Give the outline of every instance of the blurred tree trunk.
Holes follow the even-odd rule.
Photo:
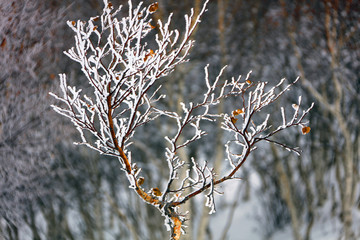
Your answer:
[[[300,174],[301,182],[304,183],[306,196],[305,195],[306,200],[307,210],[307,214],[306,229],[304,239],[307,240],[311,240],[310,236],[313,225],[315,221],[315,212],[314,199],[314,195],[311,184],[309,171],[302,165],[306,165],[299,159],[296,159],[297,163],[297,170],[298,168]]]
[[[108,201],[111,206],[115,211],[117,215],[121,220],[132,235],[132,237],[131,239],[135,240],[139,240],[139,234],[133,224],[131,224],[126,215],[118,205],[116,201],[108,194],[106,194],[106,197]]]
[[[11,221],[8,221],[8,223],[6,227],[6,230],[4,230],[4,232],[6,231],[9,238],[11,240],[19,240],[19,236],[18,227],[11,223]]]
[[[353,221],[351,209],[354,203],[354,148],[350,130],[347,123],[346,117],[343,113],[344,95],[344,83],[339,75],[338,71],[340,67],[339,61],[340,41],[337,30],[340,22],[335,8],[336,6],[331,5],[330,1],[325,1],[324,30],[326,34],[327,51],[330,53],[330,66],[332,85],[334,87],[335,93],[331,99],[327,98],[326,93],[319,92],[310,82],[306,77],[299,48],[295,36],[295,30],[294,26],[289,26],[289,35],[297,61],[298,67],[306,88],[322,105],[326,111],[334,117],[341,133],[344,139],[344,147],[341,154],[342,161],[338,162],[337,167],[338,184],[341,198],[342,219],[344,226],[344,233],[345,239],[353,239],[352,221]]]
[[[100,164],[99,161],[100,161],[99,157],[95,157],[94,162],[94,167],[93,171],[94,179],[95,196],[94,207],[94,220],[96,227],[95,231],[96,231],[98,240],[104,240],[104,228],[105,230],[104,218],[103,213],[104,215],[104,211],[103,200],[104,202],[103,192],[101,191],[102,185],[102,181],[101,174],[99,168]]]
[[[225,17],[228,0],[217,0],[218,34],[219,47],[220,59],[220,66],[225,66],[227,63],[227,56],[228,52],[226,44],[226,27],[225,22],[226,18]],[[214,171],[217,173],[221,173],[222,163],[224,159],[225,154],[223,146],[223,132],[221,128],[221,121],[218,121],[215,129],[216,133],[215,144],[214,149],[215,147],[215,154],[213,159],[214,163]],[[199,222],[199,226],[197,232],[197,239],[202,240],[207,239],[206,233],[209,223],[210,217],[209,213],[209,208],[205,205],[205,201],[201,211],[201,216]],[[219,112],[224,112],[224,104],[223,102],[218,105],[217,110]],[[226,79],[227,72],[225,69],[223,76]]]
[[[280,189],[282,197],[286,203],[290,213],[292,229],[293,231],[293,235],[295,240],[302,240],[301,233],[300,234],[301,224],[300,219],[297,210],[295,202],[294,203],[292,188],[291,184],[292,180],[291,181],[291,176],[292,175],[288,176],[289,172],[289,170],[285,168],[275,146],[273,144],[269,146],[271,146],[271,150],[273,154],[274,158],[275,166],[279,180],[280,185]],[[289,159],[285,159],[286,162]]]

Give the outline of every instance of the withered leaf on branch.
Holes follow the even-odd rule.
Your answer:
[[[235,110],[231,113],[235,116],[236,116],[240,114],[243,114],[245,112],[241,109],[236,109],[238,110]]]
[[[304,135],[309,133],[311,129],[311,128],[307,126],[303,126],[305,127],[302,127],[302,134]]]
[[[292,104],[292,106],[294,110],[298,110],[299,106],[296,104]]]
[[[152,4],[149,6],[149,12],[153,13],[154,12],[158,9],[158,2],[156,2]]]
[[[143,184],[145,179],[142,177],[140,177],[137,181],[138,185],[142,185]]]
[[[232,117],[230,118],[232,123],[235,124],[236,123],[238,119],[234,117]]]
[[[155,196],[161,196],[162,194],[160,190],[158,189],[160,188],[152,188],[152,191]]]
[[[144,62],[145,61],[149,58],[147,57],[153,57],[155,54],[153,50],[151,48],[148,52],[148,54],[147,52],[144,58]]]

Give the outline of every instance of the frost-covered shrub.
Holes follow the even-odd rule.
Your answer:
[[[260,141],[267,142],[278,145],[299,154],[299,149],[290,147],[273,139],[274,135],[288,128],[298,126],[305,135],[310,129],[303,120],[312,107],[301,111],[301,96],[296,104],[291,102],[287,114],[282,106],[279,111],[283,121],[274,126],[268,124],[271,115],[267,114],[264,119],[255,118],[261,111],[274,102],[290,88],[296,81],[286,86],[283,78],[275,87],[269,87],[267,82],[255,82],[250,77],[250,73],[244,78],[240,77],[222,80],[223,68],[213,80],[208,74],[208,66],[205,67],[204,95],[200,102],[181,102],[182,114],[162,108],[158,101],[166,97],[161,85],[161,77],[169,75],[177,65],[186,61],[194,41],[190,38],[206,9],[207,1],[198,15],[185,15],[185,28],[182,32],[170,29],[171,14],[166,21],[152,22],[151,15],[158,10],[158,2],[145,7],[141,2],[138,6],[133,6],[130,0],[128,15],[120,19],[116,18],[123,7],[115,9],[111,3],[104,0],[105,6],[101,15],[91,18],[87,21],[67,21],[75,33],[75,46],[64,53],[78,63],[92,88],[92,92],[84,95],[81,89],[68,85],[66,75],[60,74],[61,94],[53,96],[62,102],[63,106],[53,106],[55,111],[71,119],[81,136],[81,140],[78,144],[85,145],[103,154],[117,157],[129,181],[129,186],[147,203],[157,208],[165,218],[165,223],[171,231],[171,239],[179,239],[186,214],[179,213],[179,207],[190,199],[204,192],[211,213],[215,212],[214,194],[218,193],[216,186],[228,180],[238,178],[236,174]],[[148,123],[160,117],[174,119],[173,135],[164,136],[169,146],[165,149],[164,167],[169,167],[168,180],[162,188],[146,186],[141,167],[137,163],[137,159],[133,159],[129,149],[134,133],[140,128],[146,128]],[[180,173],[187,165],[178,155],[178,151],[206,135],[202,127],[204,121],[222,121],[222,127],[232,138],[224,145],[230,170],[220,177],[208,163],[192,158],[192,166],[183,179],[179,179]],[[236,98],[238,102],[231,113],[216,113],[213,108],[227,98]],[[154,36],[152,48],[147,43],[149,36]],[[149,34],[157,30],[156,34]],[[288,117],[290,110],[292,114]]]

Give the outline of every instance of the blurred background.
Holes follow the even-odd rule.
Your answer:
[[[322,239],[360,239],[360,36],[360,2],[355,0],[322,0],[318,1],[298,0],[210,0],[207,11],[193,37],[196,41],[188,62],[180,66],[169,76],[161,80],[168,98],[163,105],[174,111],[180,111],[179,102],[195,99],[204,92],[204,66],[209,63],[211,76],[216,77],[222,66],[227,65],[224,78],[246,74],[252,69],[252,81],[267,81],[274,85],[284,76],[290,82],[300,76],[300,80],[291,91],[273,105],[277,110],[281,106],[291,106],[301,94],[304,108],[315,102],[315,106],[308,117],[311,132],[303,137],[299,128],[276,137],[291,146],[300,146],[303,150],[301,157],[277,147],[264,144],[258,148],[240,171],[241,180],[224,184],[221,189],[225,194],[216,199],[217,212],[210,216],[203,197],[196,198],[185,207],[193,217],[187,221],[186,235],[181,239],[293,239],[297,240]],[[56,114],[50,107],[54,99],[48,95],[48,91],[59,92],[58,73],[66,73],[71,84],[89,88],[78,64],[71,61],[62,53],[74,45],[73,33],[66,25],[67,20],[87,19],[101,13],[104,4],[99,0],[1,0],[0,6],[0,239],[76,239],[97,240],[126,239],[143,240],[168,239],[169,234],[164,226],[163,218],[157,210],[144,204],[128,186],[127,180],[116,159],[101,156],[92,150],[71,144],[80,138],[68,120]],[[144,187],[165,186],[168,172],[167,164],[164,160],[164,134],[172,128],[170,121],[161,119],[139,130],[132,146],[133,156],[139,163],[147,180]],[[223,144],[228,136],[217,126],[206,126],[210,131],[209,135],[178,154],[187,162],[192,156],[200,161],[208,160],[220,174],[228,169],[228,163],[224,161]],[[167,18],[170,13],[174,13],[172,27],[184,29],[184,15],[194,8],[195,14],[199,12],[203,0],[159,0],[159,10],[153,15],[154,21]],[[230,113],[239,102],[235,100],[218,106],[219,111]],[[128,5],[126,0],[112,0],[113,6]],[[279,112],[269,109],[275,122],[281,117]],[[154,1],[146,0],[144,5],[149,5]]]

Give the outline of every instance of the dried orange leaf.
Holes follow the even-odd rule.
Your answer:
[[[95,107],[89,104],[86,104],[88,108],[90,111],[94,111],[95,109]]]
[[[149,25],[151,28],[151,29],[155,29],[156,27],[152,25],[151,24],[150,22]]]
[[[231,113],[235,116],[241,114],[242,114],[245,112],[241,109],[236,109],[238,110],[235,110]]]
[[[141,177],[137,180],[138,185],[142,185],[144,183],[144,179],[145,178]]]
[[[309,133],[311,129],[311,128],[307,126],[303,126],[305,127],[302,127],[302,134],[304,134],[304,135]]]
[[[95,31],[98,27],[99,26],[94,26],[93,31]]]
[[[110,1],[108,4],[108,7],[109,9],[113,7],[113,5]]]
[[[149,12],[151,12],[151,13],[156,11],[158,8],[158,2],[156,2],[152,4],[149,6]]]
[[[147,52],[144,58],[144,62],[145,61],[150,57],[153,57],[155,53],[154,52],[151,48],[148,53]]]
[[[294,110],[298,110],[299,106],[296,104],[292,104],[292,106]]]
[[[251,84],[252,82],[250,80],[246,80],[247,85],[248,84]]]
[[[155,196],[161,196],[162,195],[161,191],[157,188],[152,188],[152,191]]]
[[[236,123],[238,119],[234,117],[232,117],[230,118],[232,123],[235,124]]]
[[[75,21],[74,21],[71,22],[74,27],[76,23]]]

